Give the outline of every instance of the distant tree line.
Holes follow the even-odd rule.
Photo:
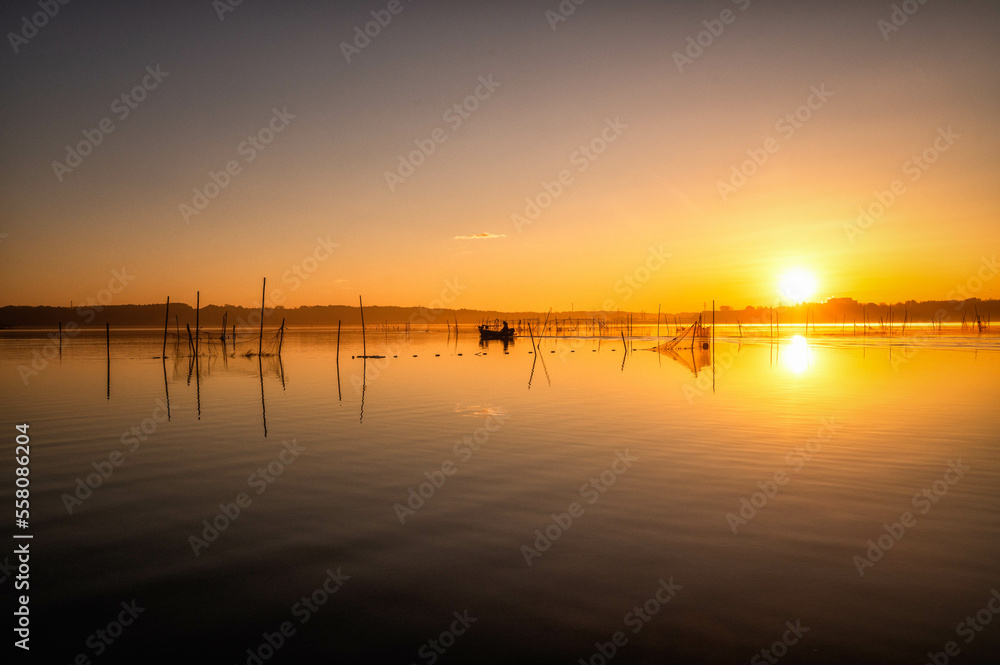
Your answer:
[[[888,321],[891,306],[893,322],[901,322],[904,316],[916,323],[942,320],[956,322],[964,317],[971,322],[977,314],[984,320],[997,320],[1000,313],[1000,300],[975,298],[953,301],[946,300],[862,303],[849,298],[832,298],[822,303],[807,303],[773,308],[782,323],[803,323],[808,315],[810,322],[823,323],[861,322],[865,316],[869,322]],[[463,325],[476,324],[484,321],[507,320],[513,324],[520,320],[569,319],[586,321],[595,316],[610,321],[617,321],[631,315],[634,322],[656,323],[656,312],[593,312],[589,311],[535,312],[508,312],[462,309],[430,310],[422,307],[366,306],[364,312],[366,327],[409,325],[414,329],[457,322]],[[56,328],[60,323],[74,322],[81,327],[102,327],[107,323],[120,327],[163,327],[165,304],[141,305],[128,304],[84,307],[15,306],[0,307],[0,326],[7,328],[30,327]],[[345,326],[361,325],[360,308],[340,305],[279,307],[265,310],[264,327],[278,327],[284,319],[286,326],[336,326],[340,320]],[[255,327],[260,325],[260,309],[229,305],[208,305],[201,308],[198,317],[202,329],[221,328],[223,316],[228,313],[226,326]],[[715,313],[716,322],[723,324],[768,323],[772,309],[766,306],[748,306],[740,310],[723,304]],[[169,327],[195,325],[195,309],[186,303],[171,303]],[[711,319],[711,310],[703,312],[668,312],[660,314],[663,321],[689,323],[703,314],[707,324]]]

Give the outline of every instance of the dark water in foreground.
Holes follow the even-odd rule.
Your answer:
[[[999,652],[1000,590],[1000,344],[972,338],[885,340],[783,339],[780,346],[719,340],[714,378],[707,353],[656,354],[640,339],[626,358],[621,340],[544,340],[537,359],[528,340],[481,349],[474,335],[368,336],[368,352],[391,357],[362,363],[358,333],[345,333],[337,372],[334,332],[308,331],[286,335],[282,359],[210,356],[193,368],[186,357],[162,360],[155,332],[113,335],[109,388],[103,336],[79,336],[25,384],[18,372],[48,340],[8,332],[0,342],[2,428],[7,444],[0,495],[10,516],[15,423],[31,425],[31,518],[27,531],[4,519],[3,563],[13,562],[11,531],[31,534],[31,647],[38,662],[69,663],[80,653],[97,663],[147,660],[156,653],[178,662],[254,663],[259,662],[460,663],[648,663],[922,663],[954,641],[950,663],[987,663]],[[14,580],[5,568],[3,592],[10,599]],[[134,600],[136,619],[121,608]]]

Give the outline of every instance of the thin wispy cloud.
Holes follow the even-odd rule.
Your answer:
[[[493,239],[502,238],[506,237],[506,234],[494,234],[486,232],[470,235],[457,235],[452,239],[459,240],[470,240]]]

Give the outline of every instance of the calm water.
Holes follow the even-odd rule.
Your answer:
[[[780,346],[718,339],[713,373],[707,352],[650,353],[651,340],[633,340],[627,357],[621,340],[544,340],[536,357],[528,340],[481,349],[474,334],[368,334],[368,353],[390,357],[362,362],[359,333],[344,333],[338,371],[335,330],[287,334],[281,360],[207,355],[195,369],[170,346],[164,365],[157,333],[113,333],[109,373],[103,334],[80,335],[24,382],[17,367],[54,352],[45,337],[6,332],[0,344],[4,433],[13,450],[16,422],[31,424],[32,646],[50,662],[71,663],[78,653],[106,663],[162,652],[180,661],[231,663],[261,662],[456,663],[600,663],[615,649],[614,663],[746,663],[767,648],[784,663],[923,663],[955,641],[955,663],[987,663],[1000,649],[1000,620],[987,605],[1000,583],[1000,446],[1000,345],[997,340],[953,337],[895,340],[782,339]],[[144,610],[122,630],[110,626],[133,599]],[[4,456],[3,502],[13,502],[11,454]],[[4,570],[5,596],[14,581]]]

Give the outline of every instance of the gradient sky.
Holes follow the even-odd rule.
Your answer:
[[[780,276],[798,266],[815,274],[819,298],[835,295],[875,301],[943,298],[971,277],[1000,244],[997,121],[1000,111],[1000,9],[995,2],[927,2],[885,40],[876,22],[890,19],[892,2],[586,2],[553,30],[545,14],[560,2],[409,2],[349,64],[340,46],[389,1],[337,3],[246,0],[220,20],[211,2],[72,2],[14,52],[8,35],[39,9],[35,1],[15,0],[4,5],[2,177],[0,209],[0,305],[70,305],[101,293],[117,268],[135,276],[114,303],[194,302],[250,305],[259,301],[261,276],[284,291],[283,305],[368,303],[413,306],[433,302],[453,279],[462,287],[452,306],[497,309],[599,308],[691,310],[714,298],[721,305],[773,304]],[[243,169],[189,225],[178,209],[232,159]],[[116,128],[60,183],[51,167],[105,117]],[[448,136],[413,174],[391,192],[384,175],[438,127]],[[779,149],[725,201],[716,184],[771,137]],[[518,230],[511,218],[566,168],[574,179],[536,220]],[[736,18],[680,73],[673,57],[726,9]],[[248,164],[237,146],[268,124],[275,107],[296,118]],[[844,229],[897,179],[906,189],[865,232],[850,240]],[[123,120],[110,106],[157,65],[169,75]],[[442,115],[490,75],[501,85],[456,129]],[[572,155],[615,118],[627,127],[582,173]],[[948,128],[958,137],[915,182],[904,165]],[[833,93],[790,137],[776,123],[809,99],[813,85]],[[308,268],[319,236],[340,246],[304,280],[283,277],[294,265]],[[664,266],[644,277],[651,246],[671,254]],[[998,298],[998,282],[986,282],[977,296]],[[622,287],[625,275],[638,275],[639,288]],[[483,233],[502,237],[455,239]]]

